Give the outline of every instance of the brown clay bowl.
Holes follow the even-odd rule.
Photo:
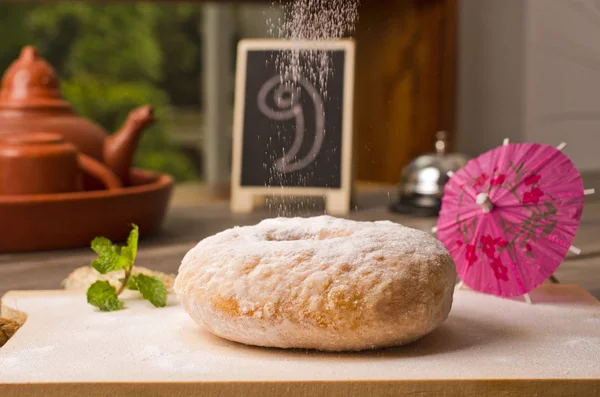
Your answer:
[[[43,195],[11,196],[0,196],[0,253],[50,250],[89,247],[92,239],[98,236],[106,237],[115,242],[124,241],[131,230],[131,223],[139,225],[141,237],[149,236],[158,230],[164,220],[170,199],[174,181],[172,177],[143,170],[133,170],[131,174],[132,186],[110,190],[66,193]]]

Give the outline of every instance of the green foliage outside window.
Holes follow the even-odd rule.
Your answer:
[[[188,6],[143,4],[104,5],[54,3],[50,4],[0,4],[0,67],[3,72],[17,57],[22,46],[32,43],[56,69],[61,79],[63,95],[71,102],[80,114],[95,121],[111,132],[117,131],[131,110],[146,103],[154,105],[158,122],[144,134],[135,161],[137,166],[171,174],[179,181],[195,179],[197,175],[190,161],[169,142],[165,129],[173,114],[171,97],[184,104],[199,104],[199,38],[195,29],[199,17],[197,8]]]

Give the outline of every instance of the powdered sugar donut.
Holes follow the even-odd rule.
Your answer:
[[[357,222],[324,216],[313,218],[280,218],[266,220],[255,226],[234,228],[203,240],[184,257],[175,282],[175,290],[183,307],[200,326],[220,337],[245,344],[269,347],[317,349],[327,351],[354,351],[400,345],[412,342],[435,329],[446,319],[451,308],[456,275],[455,264],[444,246],[430,234],[389,222]]]

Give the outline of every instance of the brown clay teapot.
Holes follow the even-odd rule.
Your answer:
[[[88,175],[101,182],[107,190],[120,189],[121,184],[117,177],[103,164],[90,157],[78,152],[74,145],[67,142],[58,134],[40,133],[27,133],[29,134],[0,135],[0,195],[40,195],[77,192],[84,190],[83,180],[84,176]]]
[[[120,180],[124,186],[130,185],[130,170],[133,158],[141,132],[154,121],[152,106],[144,106],[132,111],[119,131],[111,136],[97,124],[76,114],[71,105],[63,99],[60,89],[60,84],[55,71],[45,60],[40,57],[34,47],[27,46],[22,49],[20,56],[5,72],[0,90],[0,136],[7,134],[27,134],[42,131],[61,135],[66,141],[71,143],[82,153],[106,165]],[[103,185],[96,180],[86,178],[86,189],[101,189]]]

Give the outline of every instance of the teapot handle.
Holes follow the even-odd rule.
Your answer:
[[[102,182],[106,189],[111,190],[117,189],[123,187],[120,181],[117,177],[108,167],[91,157],[82,153],[78,153],[78,162],[83,172]]]

